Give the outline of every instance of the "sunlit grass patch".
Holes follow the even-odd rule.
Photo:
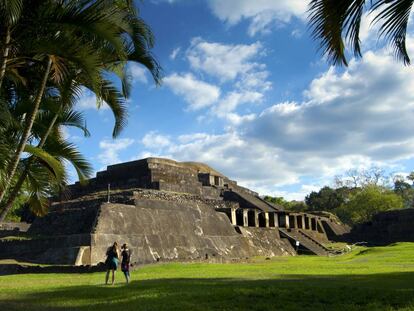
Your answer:
[[[346,255],[334,257],[298,256],[294,257],[277,257],[270,260],[258,258],[246,263],[219,264],[199,263],[176,263],[151,265],[140,268],[132,273],[133,282],[129,285],[124,284],[123,275],[118,271],[116,286],[104,286],[104,273],[84,274],[35,274],[6,276],[0,277],[0,310],[197,310],[414,310],[414,243],[400,243],[389,247],[365,248],[361,246]]]

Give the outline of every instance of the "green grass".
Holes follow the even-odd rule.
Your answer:
[[[117,274],[117,284],[113,286],[103,286],[104,274],[39,274],[6,276],[0,277],[0,310],[172,310],[348,310],[414,310],[414,243],[400,243],[389,247],[367,248],[359,248],[347,255],[329,258],[311,256],[283,257],[270,260],[258,259],[250,263],[228,264],[182,263],[162,264],[146,266],[132,273],[133,282],[126,287],[121,272]]]

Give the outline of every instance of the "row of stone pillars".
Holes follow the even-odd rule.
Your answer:
[[[289,228],[302,229],[316,231],[318,230],[317,218],[315,217],[310,217],[304,214],[290,214],[289,216],[288,214],[289,220]]]
[[[283,212],[263,212],[256,209],[238,209],[231,208],[223,210],[229,217],[232,224],[235,225],[247,227],[274,227],[289,228],[310,230],[317,231],[318,229],[316,217],[310,217],[304,214],[291,214]]]

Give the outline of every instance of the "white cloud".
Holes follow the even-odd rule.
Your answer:
[[[266,90],[271,87],[271,83],[267,80],[268,74],[265,64],[255,61],[264,53],[262,44],[258,42],[248,45],[240,44],[236,45],[213,42],[207,42],[200,38],[196,38],[192,40],[191,45],[186,54],[189,62],[193,69],[199,70],[219,79],[222,82],[238,80],[238,87],[243,88],[256,89],[260,88]]]
[[[185,74],[181,75],[175,73],[164,78],[164,84],[168,87],[177,95],[182,96],[187,103],[190,110],[198,110],[213,105],[217,101],[220,96],[220,89],[216,86],[199,80],[190,73]]]
[[[76,104],[77,108],[83,110],[96,109],[94,110],[100,109],[105,110],[109,109],[109,106],[104,102],[98,102],[96,97],[94,93],[83,87],[82,92],[82,93],[79,99]]]
[[[216,106],[212,108],[212,113],[217,116],[221,118],[227,118],[231,123],[236,124],[240,123],[244,119],[237,114],[233,113],[240,105],[247,104],[253,104],[261,102],[263,98],[263,94],[256,92],[250,92],[248,91],[244,92],[240,92],[234,91],[228,93]],[[251,116],[248,117],[251,118]]]
[[[147,148],[154,149],[165,147],[171,144],[168,136],[162,135],[155,131],[151,131],[145,135],[141,141],[143,145]]]
[[[72,137],[71,136],[69,132],[69,129],[66,127],[62,126],[58,128],[60,129],[63,139],[68,140]]]
[[[368,164],[373,161],[390,162],[413,156],[414,152],[414,141],[411,125],[414,121],[414,95],[412,91],[414,84],[414,68],[396,64],[390,56],[380,53],[367,52],[361,61],[351,61],[349,68],[341,74],[332,69],[313,81],[305,94],[307,101],[302,103],[281,103],[268,108],[243,128],[245,135],[251,138],[291,153],[290,158],[296,161],[306,162],[311,158],[319,158],[321,163],[341,158],[347,166],[352,167],[354,163],[348,159]]]
[[[177,140],[181,143],[185,143],[184,144],[193,142],[194,141],[201,140],[207,138],[209,135],[205,133],[195,133],[191,134],[180,135]]]
[[[181,47],[178,47],[174,49],[173,50],[170,55],[171,56],[169,56],[171,60],[175,60],[179,53],[180,53],[181,49]]]
[[[239,115],[234,112],[243,102],[242,95],[231,91],[212,110],[223,114],[232,126],[224,133],[217,135],[202,133],[182,135],[175,139],[170,137],[170,144],[158,153],[180,160],[188,160],[205,162],[232,178],[253,189],[270,194],[282,193],[281,186],[286,185],[297,185],[305,179],[307,187],[298,188],[289,195],[284,195],[291,199],[303,199],[304,195],[317,188],[332,181],[334,176],[352,168],[364,169],[374,166],[385,168],[389,170],[407,170],[399,161],[414,158],[414,137],[411,132],[414,121],[414,67],[404,67],[383,51],[375,52],[366,52],[360,61],[352,60],[348,68],[342,71],[331,69],[312,81],[304,94],[304,100],[300,102],[289,101],[277,103],[257,114]]]
[[[302,31],[298,29],[294,29],[291,33],[292,37],[296,38],[297,39],[301,38],[303,36],[303,32]]]
[[[129,63],[128,65],[128,69],[129,73],[131,76],[133,83],[140,82],[144,84],[146,84],[148,83],[148,79],[146,73],[146,69],[142,66],[135,63]]]
[[[197,161],[204,162],[227,175],[234,178],[243,183],[254,180],[260,180],[272,185],[276,181],[282,184],[296,182],[295,177],[286,175],[284,172],[288,172],[281,161],[278,161],[278,154],[269,149],[265,146],[257,144],[253,146],[236,133],[229,132],[219,135],[211,135],[203,133],[199,133],[193,136],[191,140],[181,139],[181,143],[172,145],[164,151],[177,160],[188,161]]]
[[[293,200],[298,201],[303,201],[306,196],[313,191],[318,191],[325,185],[303,184],[297,190],[293,191],[289,191],[272,188],[266,187],[256,189],[257,192],[275,197],[282,197],[286,200],[291,201]]]
[[[305,18],[308,2],[309,1],[297,0],[253,0],[209,0],[210,7],[215,15],[220,19],[232,25],[236,24],[245,18],[251,22],[248,28],[248,34],[252,36],[258,33],[268,33],[272,27],[290,22],[293,16],[301,18]]]
[[[134,140],[130,138],[121,138],[123,139],[109,140],[102,140],[99,144],[99,148],[103,150],[98,156],[99,161],[103,165],[109,165],[121,162],[121,160],[119,157],[119,152],[126,149],[134,143]]]

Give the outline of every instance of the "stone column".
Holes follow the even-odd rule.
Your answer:
[[[286,224],[286,228],[289,229],[290,227],[289,214],[286,214],[285,216],[286,222],[285,220]]]
[[[308,222],[309,230],[312,230],[312,223],[311,219],[313,218],[309,217],[308,218]]]
[[[243,226],[247,227],[248,225],[248,211],[247,209],[243,209]]]
[[[269,220],[269,213],[267,212],[264,213],[265,217],[265,226],[266,228],[270,227]]]
[[[231,208],[231,221],[232,225],[237,225],[236,214],[236,210],[233,208]]]
[[[302,226],[305,231],[306,229],[306,219],[305,215],[302,215]]]
[[[259,218],[259,213],[255,208],[254,213],[254,219],[255,227],[259,227],[259,221],[258,216]]]
[[[277,212],[275,212],[274,215],[274,221],[275,227],[279,227],[279,216]]]

